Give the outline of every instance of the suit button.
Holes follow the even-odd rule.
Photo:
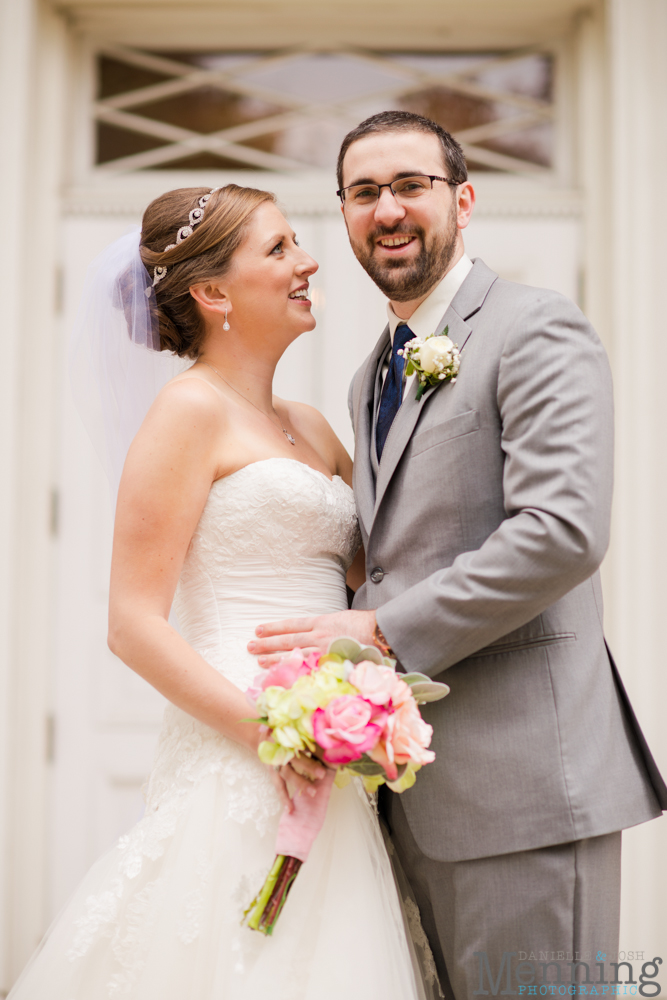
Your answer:
[[[370,574],[370,578],[372,582],[378,584],[382,581],[385,574],[381,567],[375,567]]]

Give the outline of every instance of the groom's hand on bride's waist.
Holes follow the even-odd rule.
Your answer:
[[[248,643],[248,651],[257,656],[259,665],[266,668],[279,660],[285,653],[299,647],[305,654],[315,650],[324,653],[333,639],[343,636],[349,636],[366,645],[374,645],[375,611],[344,610],[339,612],[306,618],[290,619],[258,625],[255,631],[257,638]]]

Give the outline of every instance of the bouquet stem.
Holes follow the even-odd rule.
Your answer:
[[[272,933],[283,906],[302,863],[298,858],[278,854],[262,888],[244,915],[247,919],[247,927],[270,936]]]

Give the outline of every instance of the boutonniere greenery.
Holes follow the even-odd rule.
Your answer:
[[[415,400],[419,401],[427,388],[449,381],[455,383],[460,367],[460,353],[457,345],[447,336],[449,327],[445,327],[442,334],[429,336],[424,339],[417,337],[406,343],[402,351],[397,352],[402,355],[406,362],[405,375],[409,377],[416,372],[418,386]]]

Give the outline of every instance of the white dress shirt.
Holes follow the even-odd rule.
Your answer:
[[[438,324],[473,266],[472,261],[465,253],[454,267],[446,274],[417,308],[409,319],[403,320],[396,316],[389,301],[387,305],[387,310],[390,336],[392,345],[395,332],[399,324],[407,322],[415,337],[425,338],[435,332]],[[403,397],[404,399],[416,376],[414,372],[404,383]],[[388,369],[388,362],[383,367],[382,379],[383,383]]]

